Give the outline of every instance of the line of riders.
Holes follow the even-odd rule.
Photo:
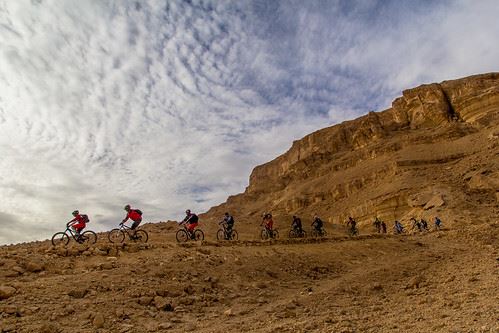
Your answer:
[[[145,239],[147,241],[147,233],[143,232],[145,236],[139,235],[137,229],[141,222],[143,213],[140,209],[133,209],[128,203],[124,208],[126,215],[119,225],[120,229],[113,229],[110,234],[114,231],[118,231],[120,235],[128,234],[131,240]],[[67,229],[76,241],[81,243],[87,241],[88,236],[94,237],[96,242],[96,236],[94,232],[90,231],[82,232],[89,220],[88,215],[82,214],[76,209],[72,214],[74,218],[66,224]],[[185,233],[184,240],[191,239],[196,240],[200,240],[204,239],[204,235],[201,230],[195,230],[199,223],[199,217],[187,208],[185,217],[178,225],[184,225],[184,229],[177,232],[177,240],[180,241],[179,234]],[[233,240],[237,240],[238,235],[234,228],[235,221],[233,216],[226,212],[223,218],[219,223],[222,227],[217,234],[217,239]],[[262,239],[274,238],[278,238],[278,232],[273,227],[273,218],[270,212],[262,214],[262,221],[260,225],[263,227],[261,234]],[[302,237],[306,237],[306,232],[303,228],[301,219],[297,216],[293,214],[289,238]],[[324,223],[318,215],[314,214],[311,226],[312,227],[311,234],[314,237],[323,237],[328,234],[324,228]],[[411,230],[420,232],[429,231],[427,221],[423,219],[418,220],[413,217],[411,219]],[[358,235],[357,223],[351,216],[346,223],[349,235],[353,236]],[[373,223],[377,233],[387,233],[387,228],[385,222],[376,217]],[[405,232],[403,225],[396,219],[393,228],[395,234],[401,234]],[[436,216],[434,220],[435,229],[439,230],[442,226],[442,221]],[[66,237],[69,242],[69,238],[65,232],[59,232],[54,235],[53,240],[59,236]],[[124,225],[129,220],[133,221],[130,227]],[[127,233],[129,229],[131,233]]]

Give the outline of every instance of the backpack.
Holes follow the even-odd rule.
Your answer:
[[[90,222],[88,217],[89,216],[85,214],[81,214],[81,216],[85,223],[86,223]]]
[[[143,215],[142,211],[138,209],[133,210],[136,212],[141,216]]]

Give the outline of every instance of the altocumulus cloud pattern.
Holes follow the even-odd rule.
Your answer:
[[[499,8],[497,1],[468,2],[338,1],[34,1],[0,1],[0,212],[0,244],[47,237],[71,218],[70,211],[77,209],[89,214],[93,222],[92,229],[105,230],[122,220],[122,205],[129,203],[142,209],[147,220],[155,221],[179,217],[186,208],[200,211],[224,200],[227,195],[244,190],[251,169],[285,151],[293,141],[314,130],[375,110],[385,108],[405,87],[497,69],[499,28],[496,19]]]

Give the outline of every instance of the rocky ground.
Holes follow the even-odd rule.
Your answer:
[[[127,243],[123,246],[110,245],[101,233],[97,246],[83,247],[53,248],[47,241],[0,248],[0,332],[9,332],[244,332],[499,332],[499,275],[498,222],[491,223],[462,230],[450,230],[402,236],[368,234],[366,230],[357,238],[334,236],[326,239],[220,242],[211,240],[178,245],[173,239],[174,231],[168,224],[149,226],[151,237],[149,244],[141,245]]]

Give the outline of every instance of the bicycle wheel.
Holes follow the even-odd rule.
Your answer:
[[[115,228],[116,229],[112,229],[108,234],[108,240],[112,243],[121,243],[123,242],[125,238],[125,234],[121,229]]]
[[[305,230],[303,230],[300,236],[302,238],[307,238],[307,234]]]
[[[263,229],[261,232],[261,239],[264,240],[268,239],[269,237],[268,233],[266,229]]]
[[[225,240],[225,234],[223,229],[219,229],[217,232],[217,239],[218,241]]]
[[[141,243],[147,243],[148,239],[148,234],[145,230],[141,229],[140,230],[136,230],[135,237],[135,239],[134,240]]]
[[[69,242],[69,236],[64,232],[59,232],[54,234],[51,240],[53,246],[67,245]]]
[[[194,238],[196,241],[200,241],[204,240],[204,234],[202,230],[198,229],[197,228],[194,232]]]
[[[177,242],[186,242],[189,238],[189,236],[185,230],[181,229],[179,230],[178,230],[176,234],[176,238]]]
[[[325,229],[323,229],[321,233],[322,235],[322,237],[326,237],[327,235],[327,233]]]
[[[274,239],[278,239],[279,238],[279,234],[278,230],[273,230],[273,237]]]
[[[97,236],[95,232],[91,231],[86,231],[82,233],[80,237],[80,242],[83,244],[95,244],[97,240]]]
[[[315,238],[319,236],[319,234],[317,230],[313,229],[311,232],[311,237],[314,237]]]
[[[232,230],[230,238],[232,240],[238,240],[238,232],[236,230]]]
[[[295,238],[297,237],[297,233],[293,230],[290,230],[289,233],[289,238]]]

